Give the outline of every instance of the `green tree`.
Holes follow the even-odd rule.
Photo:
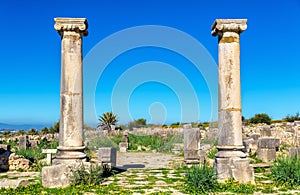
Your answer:
[[[103,113],[100,117],[99,115],[99,122],[97,126],[97,128],[102,128],[106,129],[110,132],[112,128],[111,127],[111,126],[116,124],[118,122],[117,115],[112,112],[105,112],[107,113]]]
[[[282,120],[285,120],[287,122],[292,122],[300,120],[300,115],[298,111],[295,115],[288,115]]]
[[[31,128],[28,132],[29,135],[35,135],[39,134],[39,133],[35,128]]]
[[[131,130],[134,128],[138,128],[145,127],[146,125],[146,119],[143,118],[139,118],[139,119],[132,121],[128,124],[128,128]]]
[[[254,124],[263,123],[270,125],[268,124],[271,124],[271,119],[268,114],[264,113],[260,113],[262,114],[255,114],[255,116],[249,119],[248,122],[248,123],[252,124],[250,123]]]
[[[49,130],[50,132],[51,133],[58,133],[59,131],[59,125],[60,127],[59,121],[57,122],[55,122],[52,127],[51,126]]]
[[[49,133],[49,129],[47,127],[43,127],[41,130],[41,133],[44,134],[48,134]]]

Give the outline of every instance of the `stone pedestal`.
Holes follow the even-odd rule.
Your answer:
[[[87,22],[85,18],[55,18],[55,28],[61,36],[61,82],[60,105],[60,123],[59,142],[58,153],[53,163],[55,164],[62,163],[65,161],[71,161],[86,160],[86,154],[84,153],[83,132],[83,89],[82,82],[83,84],[82,75],[82,36],[87,35]]]
[[[184,129],[184,162],[187,164],[199,163],[199,158],[200,158],[199,154],[200,142],[200,133],[199,129],[192,129],[191,127],[187,129]]]
[[[279,138],[269,137],[258,138],[258,144],[257,157],[264,162],[269,162],[275,160],[276,160],[276,150],[280,149],[279,148],[280,143],[280,139]]]
[[[111,164],[111,166],[115,167],[116,165],[117,154],[117,150],[116,148],[104,147],[103,148],[99,148],[98,151],[98,156],[99,160],[103,163],[107,163]]]
[[[233,178],[241,182],[247,182],[238,177],[234,170],[234,165],[238,162],[245,167],[242,169],[249,168],[249,160],[245,159],[246,155],[242,150],[244,148],[242,140],[242,123],[240,81],[240,33],[247,29],[246,19],[217,19],[212,26],[212,36],[218,36],[218,44],[219,84],[219,90],[218,103],[219,107],[218,124],[218,152],[216,155],[216,160],[215,165],[216,171],[220,180],[231,178]],[[252,176],[244,176],[250,179],[251,183],[253,180]]]

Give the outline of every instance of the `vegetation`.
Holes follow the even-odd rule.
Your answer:
[[[145,127],[146,125],[146,119],[142,118],[140,118],[138,119],[133,121],[128,124],[128,128],[131,130],[134,128],[138,128]]]
[[[52,143],[51,144],[48,140],[44,139],[45,140],[42,140],[40,144],[36,147],[32,147],[25,149],[17,150],[14,152],[18,155],[20,155],[28,159],[30,159],[35,162],[46,157],[46,154],[42,154],[42,149],[48,148],[57,148],[58,144],[58,141],[56,141]]]
[[[59,131],[59,125],[60,127],[59,121],[57,122],[55,122],[51,128],[50,126],[49,132],[52,133],[58,133]]]
[[[193,166],[189,169],[187,171],[185,175],[185,183],[189,186],[192,193],[207,193],[207,192],[215,190],[217,186],[217,178],[214,171],[213,167],[208,166],[205,162],[204,164],[196,165]]]
[[[107,136],[100,136],[102,137],[97,137],[89,142],[87,143],[87,147],[91,149],[97,149],[101,147],[107,147],[118,148],[118,143],[114,142],[118,139],[114,137],[115,141],[109,137]]]
[[[253,124],[264,123],[270,125],[272,120],[271,119],[268,114],[262,113],[260,114],[255,114],[255,116],[249,119],[248,118],[248,123]]]
[[[208,152],[207,155],[207,157],[211,159],[215,159],[215,155],[217,154],[218,150],[214,145]]]
[[[172,128],[178,128],[182,126],[178,121],[177,123],[173,123],[169,126]]]
[[[298,111],[295,115],[287,115],[283,120],[287,122],[292,122],[300,120],[300,115]]]
[[[103,113],[100,117],[99,115],[99,124],[96,126],[99,128],[107,129],[110,132],[112,129],[112,125],[114,125],[118,122],[117,115],[112,112],[105,112],[107,113]]]
[[[70,182],[74,185],[78,185],[82,184],[87,185],[91,185],[100,184],[100,183],[103,179],[103,167],[101,167],[98,165],[91,165],[87,168],[82,162],[79,167],[75,168],[71,168]]]
[[[293,158],[285,157],[280,157],[282,158],[278,158],[277,160],[271,168],[271,178],[275,180],[278,185],[291,186],[300,186],[300,158],[298,157],[291,157]]]

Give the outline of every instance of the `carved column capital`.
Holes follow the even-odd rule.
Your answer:
[[[54,18],[55,22],[55,23],[54,27],[61,36],[63,32],[68,31],[73,31],[78,33],[84,36],[86,36],[88,33],[87,29],[88,27],[87,19],[85,18]]]
[[[247,29],[247,19],[216,19],[212,26],[212,35],[215,36],[223,35],[223,33],[228,32],[232,32],[240,34],[241,33],[245,30]]]

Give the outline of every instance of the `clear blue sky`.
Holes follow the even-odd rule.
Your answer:
[[[283,1],[279,0],[269,1],[225,1],[219,0],[211,1],[189,0],[153,0],[149,1],[133,0],[123,1],[119,0],[83,1],[74,0],[70,1],[26,1],[16,0],[14,1],[1,1],[0,5],[1,27],[1,47],[0,57],[1,61],[0,84],[0,123],[26,124],[30,123],[41,124],[51,124],[59,119],[60,61],[60,37],[53,27],[55,17],[87,17],[89,25],[89,35],[83,39],[83,53],[85,59],[96,45],[104,39],[111,37],[114,33],[134,27],[142,27],[146,25],[164,26],[178,31],[201,43],[213,60],[217,63],[217,38],[211,36],[211,26],[216,18],[248,18],[248,28],[241,36],[241,71],[243,115],[248,118],[257,113],[267,113],[274,119],[280,119],[289,114],[293,114],[300,111],[300,80],[299,76],[300,70],[300,40],[298,34],[300,30],[300,0]],[[128,108],[131,119],[146,118],[148,122],[159,123],[202,121],[210,121],[212,114],[212,98],[207,83],[203,76],[191,61],[189,57],[177,53],[169,48],[161,48],[150,43],[149,47],[142,47],[125,51],[106,64],[104,70],[99,77],[95,90],[91,89],[88,93],[94,93],[95,100],[86,99],[91,101],[85,104],[95,105],[95,113],[91,110],[85,109],[85,122],[90,123],[95,123],[95,117],[107,111],[114,110],[119,116],[120,121],[124,123],[128,121],[123,111]],[[98,70],[97,62],[104,58],[106,54],[98,53],[95,65],[92,70]],[[123,46],[117,42],[107,47],[105,51]],[[180,48],[185,48],[186,44],[180,36],[174,43],[181,43]],[[89,73],[84,72],[85,82],[88,83]],[[134,37],[124,42],[134,41]],[[195,109],[200,115],[195,116]],[[144,35],[139,29],[140,37]],[[92,95],[86,93],[84,97]]]

